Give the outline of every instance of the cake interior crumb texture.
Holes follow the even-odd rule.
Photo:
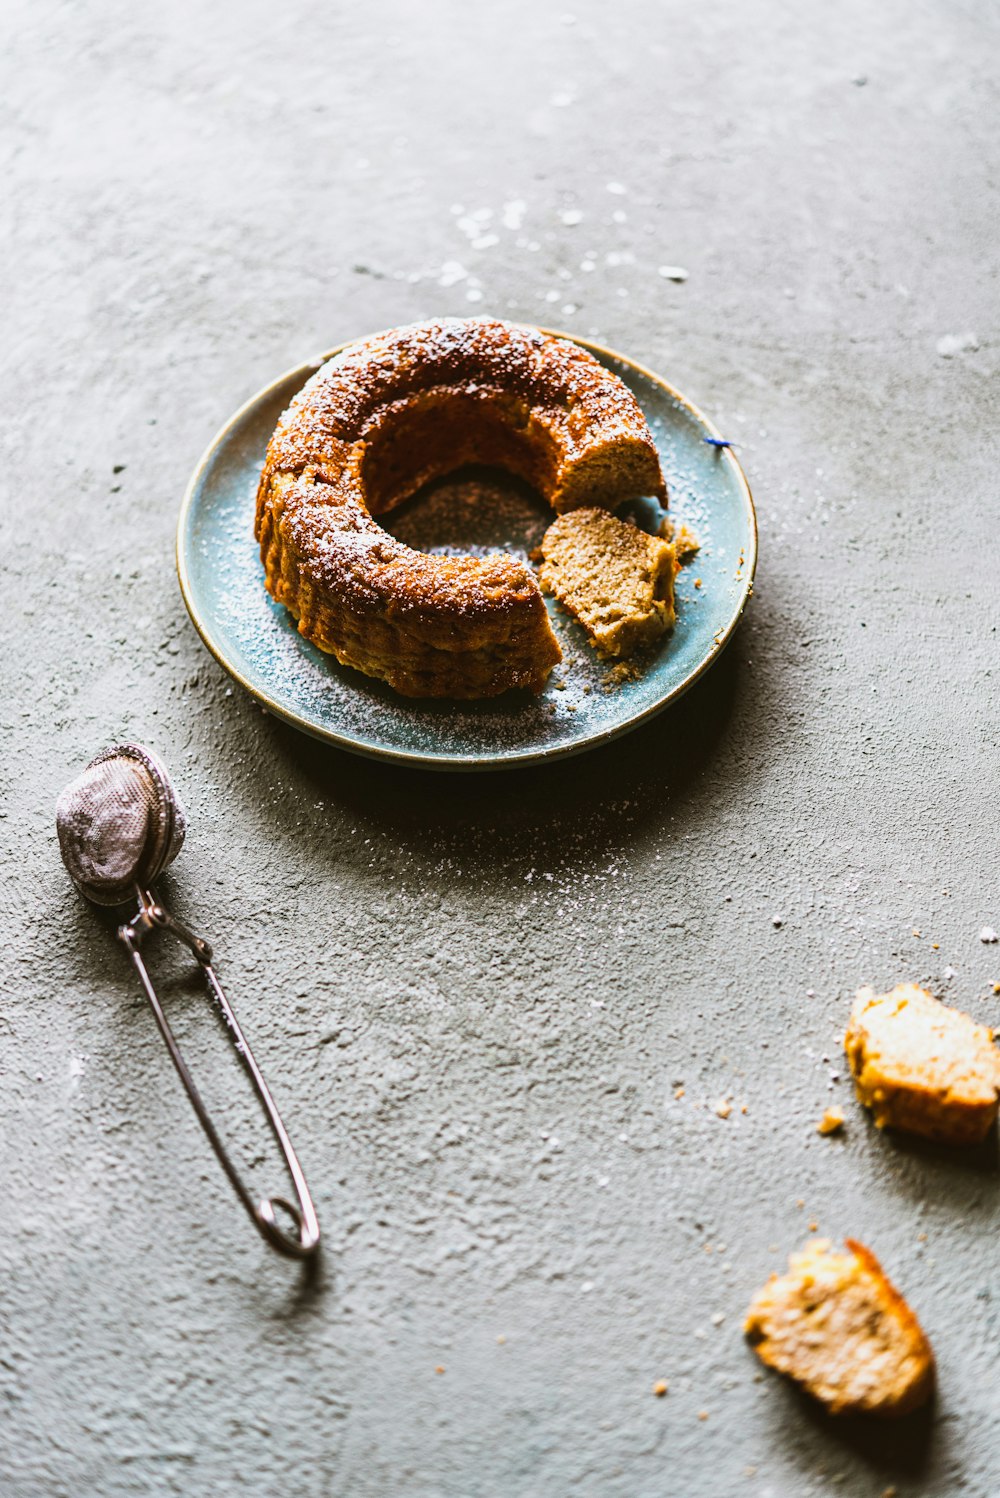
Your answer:
[[[786,1275],[772,1275],[750,1306],[744,1330],[763,1363],[792,1378],[835,1413],[850,1411],[899,1416],[923,1404],[932,1392],[934,1363],[931,1348],[914,1314],[885,1275],[874,1255],[864,1245],[848,1239],[845,1253],[832,1252],[829,1240],[814,1239],[790,1259]]]
[[[586,508],[560,516],[546,531],[541,548],[543,561],[539,573],[540,584],[577,619],[602,657],[621,657],[652,645],[675,625],[673,582],[677,564],[672,543],[646,533],[603,510]]]
[[[865,987],[856,995],[844,1044],[860,1101],[871,1109],[876,1126],[898,1128],[943,1142],[959,1144],[980,1142],[996,1121],[1000,1083],[1000,1054],[993,1042],[992,1031],[913,984],[902,984],[882,996]]]

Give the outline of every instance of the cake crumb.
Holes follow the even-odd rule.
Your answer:
[[[633,661],[620,661],[606,672],[602,679],[602,689],[607,693],[628,682],[641,679],[642,672],[640,667]]]
[[[693,531],[684,522],[676,526],[670,516],[665,516],[659,527],[658,534],[661,539],[673,544],[677,562],[681,565],[701,549],[700,541]]]
[[[724,1120],[730,1117],[732,1110],[732,1104],[728,1098],[723,1097],[719,1099],[715,1106],[714,1111],[719,1118]]]
[[[707,1421],[709,1418],[709,1412],[706,1410],[702,1410],[698,1412],[697,1417],[699,1421]]]
[[[661,1398],[667,1394],[668,1390],[668,1381],[661,1379],[654,1384],[652,1392],[656,1397]]]
[[[444,1374],[446,1370],[444,1365],[436,1365],[434,1372],[439,1375]]]
[[[834,1133],[843,1128],[845,1119],[842,1109],[835,1107],[829,1107],[816,1126],[816,1131],[820,1134],[825,1136]]]

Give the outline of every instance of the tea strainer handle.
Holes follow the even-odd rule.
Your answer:
[[[316,1252],[320,1239],[318,1220],[303,1171],[270,1092],[214,970],[210,945],[172,917],[151,889],[136,888],[140,908],[132,919],[118,928],[117,935],[129,953],[176,1070],[203,1129],[234,1190],[257,1229],[272,1247],[288,1257],[306,1258]],[[297,1204],[281,1196],[255,1201],[236,1169],[207,1110],[176,1041],[145,964],[140,948],[146,937],[154,930],[164,931],[188,947],[199,963],[210,991],[232,1037],[236,1051],[253,1084],[261,1106],[280,1149],[296,1192]],[[296,1226],[294,1236],[281,1227],[275,1209],[280,1208]]]

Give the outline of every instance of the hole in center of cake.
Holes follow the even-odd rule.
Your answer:
[[[426,484],[398,508],[379,516],[380,525],[414,550],[434,555],[485,555],[501,551],[526,559],[537,548],[554,515],[531,485],[502,469],[476,465],[462,468]]]

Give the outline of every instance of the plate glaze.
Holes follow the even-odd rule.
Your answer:
[[[322,361],[308,363],[284,375],[247,402],[217,434],[191,478],[181,509],[177,537],[177,567],[183,598],[204,644],[233,678],[267,708],[300,729],[344,749],[384,760],[438,769],[483,770],[550,760],[586,750],[639,725],[680,696],[718,657],[736,626],[751,591],[757,546],[756,521],[749,486],[732,450],[711,447],[703,439],[721,435],[695,407],[657,376],[618,354],[582,339],[574,339],[624,380],[639,401],[658,447],[675,523],[688,525],[700,539],[701,551],[676,577],[677,625],[635,679],[617,682],[587,644],[582,631],[551,599],[545,600],[565,657],[538,699],[519,691],[479,703],[403,699],[385,685],[339,663],[301,637],[289,612],[266,594],[253,525],[256,488],[268,441],[284,408]],[[511,550],[523,554],[536,545],[552,514],[524,485],[485,470],[471,470],[437,483],[380,521],[407,543],[429,551]],[[650,499],[633,508],[640,523],[654,529],[660,507]]]

